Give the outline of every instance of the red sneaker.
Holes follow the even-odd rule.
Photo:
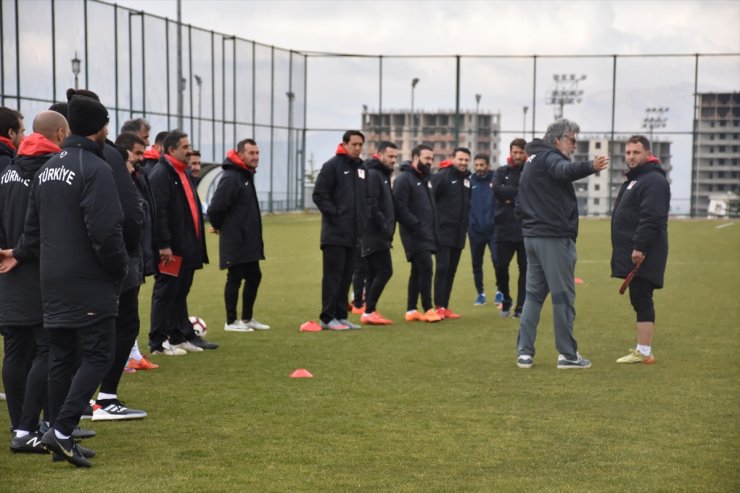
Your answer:
[[[159,365],[154,363],[150,361],[146,355],[142,355],[142,359],[138,362],[140,366],[139,370],[140,369],[146,370],[150,370],[159,368]]]

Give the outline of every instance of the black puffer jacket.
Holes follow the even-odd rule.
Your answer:
[[[515,215],[515,203],[519,185],[520,179],[524,166],[507,166],[502,166],[497,169],[494,177],[493,186],[494,193],[496,200],[495,214],[496,234],[496,241],[520,242],[523,240],[521,222]]]
[[[368,186],[369,204],[369,214],[367,226],[362,239],[362,257],[367,256],[379,251],[390,249],[395,231],[395,216],[391,183],[392,170],[388,168],[376,157],[366,161],[365,164],[369,172]]]
[[[0,180],[0,249],[14,248],[23,233],[30,188],[35,174],[55,153],[16,157],[2,173]],[[0,326],[28,326],[41,325],[43,321],[39,264],[36,260],[21,263],[8,273],[0,276]]]
[[[636,275],[651,281],[659,287],[663,287],[664,277],[668,254],[668,238],[667,227],[670,199],[670,188],[663,169],[655,163],[646,163],[629,171],[616,199],[612,216],[611,233],[613,251],[611,261],[612,277],[625,278],[633,266],[631,255],[633,250],[641,251],[646,255]]]
[[[156,202],[156,223],[154,227],[158,249],[171,248],[173,255],[182,256],[182,266],[197,269],[202,268],[203,264],[208,262],[201,204],[195,186],[191,186],[196,204],[200,235],[197,235],[189,203],[179,176],[163,154],[158,164],[152,168],[148,175],[151,192]]]
[[[569,160],[553,146],[540,139],[534,139],[525,149],[529,157],[522,172],[516,202],[519,215],[522,221],[522,232],[524,237],[555,237],[576,239],[578,234],[579,213],[575,191],[572,182],[595,173],[592,162],[587,161],[574,163]]]
[[[470,213],[470,194],[471,188],[469,172],[462,172],[452,165],[438,171],[431,179],[439,223],[438,236],[439,245],[462,249],[465,245]]]
[[[40,259],[40,276],[45,328],[79,328],[116,315],[121,283],[127,272],[128,260],[123,240],[122,230],[123,216],[110,166],[104,161],[101,147],[85,137],[72,136],[64,141],[61,153],[49,159],[33,179],[24,233],[14,251],[15,256],[21,263]]]
[[[349,247],[353,248],[357,246],[366,226],[368,201],[367,196],[367,169],[359,159],[352,159],[344,152],[341,144],[337,154],[323,165],[316,180],[312,197],[314,202],[322,214],[321,245],[329,245]]]
[[[219,231],[219,238],[220,268],[225,269],[238,264],[249,263],[265,259],[260,208],[253,178],[253,172],[233,162],[227,157],[222,166],[223,172],[208,209],[208,216],[212,226]]]
[[[8,145],[4,142],[0,142],[0,171],[4,170],[8,166],[15,155],[15,150]]]
[[[435,202],[430,182],[409,164],[402,164],[400,173],[393,184],[393,191],[395,214],[400,226],[400,234],[407,258],[409,262],[414,254],[425,251],[436,252],[438,241],[438,222]]]

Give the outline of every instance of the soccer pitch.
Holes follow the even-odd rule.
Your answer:
[[[484,491],[604,492],[613,491],[740,491],[740,304],[740,222],[677,220],[669,222],[670,248],[665,289],[656,291],[655,365],[617,365],[614,361],[635,344],[634,315],[627,296],[618,295],[619,281],[609,277],[610,240],[608,219],[581,219],[576,276],[585,281],[577,286],[575,335],[582,355],[594,361],[591,370],[557,371],[548,298],[541,320],[534,368],[526,371],[515,367],[517,319],[500,319],[492,302],[496,285],[489,259],[484,272],[489,304],[475,307],[469,251],[463,252],[450,305],[463,319],[432,324],[403,323],[409,269],[398,237],[393,252],[394,274],[377,308],[395,325],[343,332],[300,333],[297,327],[320,312],[321,264],[318,215],[300,214],[264,217],[266,259],[254,317],[273,327],[267,332],[224,333],[223,287],[225,272],[218,270],[217,236],[209,235],[210,266],[197,272],[189,300],[190,313],[208,322],[208,339],[221,345],[219,349],[180,357],[154,356],[160,369],[123,376],[118,398],[150,415],[142,421],[82,423],[98,433],[84,444],[98,450],[91,470],[79,470],[46,456],[12,455],[7,448],[0,455],[0,491],[306,491]],[[140,347],[146,348],[152,280],[142,287]],[[310,380],[288,378],[295,368],[306,368],[316,376]],[[0,428],[9,429],[7,411],[0,412]],[[512,288],[516,285],[516,267],[512,262]]]

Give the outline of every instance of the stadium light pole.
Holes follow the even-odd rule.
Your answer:
[[[522,138],[525,138],[526,132],[526,117],[529,107],[527,106],[523,106],[523,127]]]
[[[198,115],[197,113],[198,121],[198,149],[201,150],[201,141],[202,131],[201,122],[202,124],[201,117],[202,89],[202,79],[199,75],[193,74],[195,80],[198,87]]]
[[[74,75],[74,85],[75,89],[78,89],[78,77],[81,71],[81,61],[78,57],[77,52],[75,52],[75,56],[71,61],[72,67],[72,71]]]
[[[668,107],[652,107],[650,108],[646,108],[646,114],[643,120],[642,127],[649,129],[650,141],[652,144],[653,138],[653,129],[666,127],[667,119],[664,114],[669,111]]]
[[[482,96],[481,94],[475,94],[476,105],[475,126],[475,133],[474,146],[473,155],[478,152],[479,128],[480,130],[479,121],[479,111],[480,103]]]
[[[414,107],[414,93],[416,85],[419,83],[420,79],[418,78],[413,78],[411,82],[411,120],[410,124],[411,128],[410,137],[410,147],[413,148],[415,144],[415,135],[416,131]]]
[[[578,88],[578,84],[587,78],[587,75],[578,76],[572,74],[554,74],[553,78],[555,82],[555,88],[548,92],[546,103],[551,105],[555,105],[555,119],[563,118],[564,111],[563,111],[565,104],[576,104],[581,102],[581,97],[584,91]]]

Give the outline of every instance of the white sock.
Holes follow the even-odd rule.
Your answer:
[[[98,400],[106,400],[115,399],[117,398],[117,394],[111,394],[100,392],[99,392],[97,401]]]
[[[643,356],[649,356],[651,353],[651,346],[647,346],[638,344],[636,348]]]
[[[405,313],[410,314],[411,314],[415,312],[417,312],[417,310],[415,309],[411,310],[410,310]]]
[[[58,431],[55,428],[54,432],[55,436],[59,439],[63,439],[65,440],[70,438],[70,436],[67,436],[62,434]]]
[[[15,437],[18,438],[22,438],[29,435],[30,434],[29,431],[23,430],[15,430]]]
[[[137,341],[135,341],[130,353],[130,359],[133,359],[137,361],[141,361],[142,357],[142,355],[140,352]]]

